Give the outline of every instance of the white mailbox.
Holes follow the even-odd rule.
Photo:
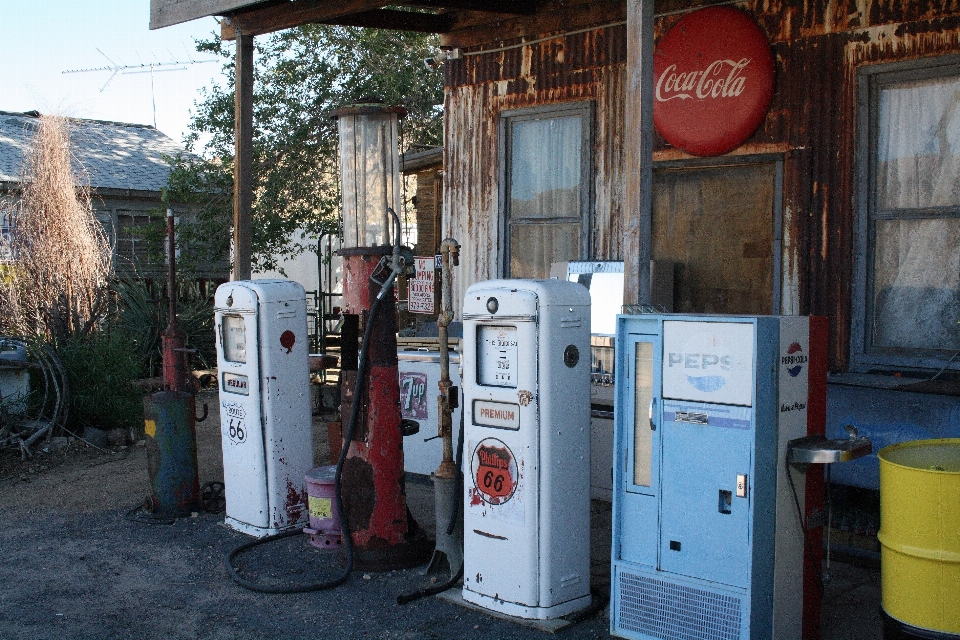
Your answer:
[[[464,470],[465,476],[463,599],[488,609],[521,618],[540,619],[559,617],[590,605],[589,537],[590,385],[590,298],[587,290],[578,284],[560,280],[500,280],[477,283],[467,290],[463,310]]]
[[[301,284],[286,280],[230,281],[218,287],[215,298],[220,408],[227,526],[255,536],[271,535],[291,528],[307,517],[304,478],[313,465],[305,294]]]

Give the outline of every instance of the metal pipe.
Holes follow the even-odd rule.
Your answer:
[[[168,280],[167,284],[168,302],[168,325],[162,333],[163,365],[164,388],[168,391],[180,391],[187,392],[191,391],[187,366],[186,334],[180,329],[177,323],[177,303],[176,250],[174,216],[173,208],[168,207],[167,214]]]
[[[168,260],[168,321],[170,326],[176,325],[176,285],[175,240],[175,234],[174,213],[172,208],[168,207],[166,212],[167,230]]]
[[[442,461],[436,472],[437,477],[448,479],[456,478],[456,467],[453,457],[452,430],[452,414],[454,405],[449,397],[452,385],[449,369],[449,339],[448,328],[454,317],[452,302],[452,281],[451,266],[458,265],[460,246],[454,238],[443,239],[440,247],[441,261],[441,309],[437,319],[440,356],[440,374],[438,404],[438,434],[442,440]]]

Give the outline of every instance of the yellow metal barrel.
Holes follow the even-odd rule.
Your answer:
[[[879,452],[880,478],[881,528],[878,536],[881,546],[882,609],[891,617],[913,627],[960,636],[960,439],[936,439],[907,442],[886,447]]]

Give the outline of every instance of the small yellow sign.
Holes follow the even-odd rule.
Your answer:
[[[308,504],[310,515],[317,518],[330,518],[332,515],[332,507],[331,498],[321,498],[312,496],[308,496]]]
[[[155,438],[156,430],[156,424],[154,420],[145,420],[145,434],[151,438]]]

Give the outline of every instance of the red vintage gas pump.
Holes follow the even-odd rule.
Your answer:
[[[355,397],[357,369],[344,359],[343,366],[341,416],[350,415],[353,403],[359,403],[357,424],[342,472],[343,502],[354,545],[355,562],[359,569],[387,570],[422,564],[433,548],[408,511],[405,496],[396,333],[396,314],[392,291],[387,292],[375,317],[370,315],[380,289],[374,281],[388,275],[383,258],[391,255],[391,247],[356,247],[339,251],[344,260],[344,328],[351,327],[341,337],[342,341],[355,340],[361,323],[374,322],[366,350],[367,374],[361,385],[359,397]]]
[[[347,417],[356,414],[352,440],[349,444],[341,478],[342,505],[351,532],[356,567],[363,569],[387,570],[423,564],[433,547],[408,510],[405,496],[394,295],[393,279],[405,265],[412,265],[412,253],[399,251],[400,224],[393,210],[400,197],[397,140],[397,119],[406,113],[402,109],[374,103],[347,106],[336,111],[340,133],[344,228],[343,271],[344,320],[341,336],[341,415],[347,432]],[[358,351],[358,335],[367,335]]]

